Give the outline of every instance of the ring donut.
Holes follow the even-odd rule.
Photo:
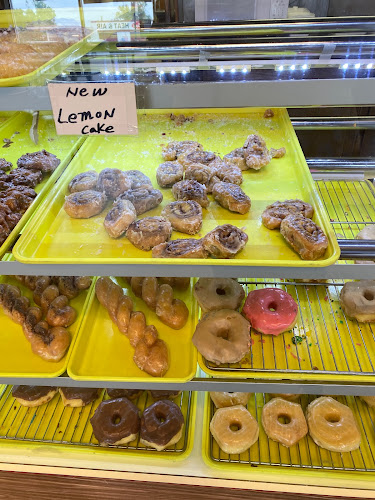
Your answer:
[[[147,446],[151,446],[160,452],[169,446],[176,444],[181,439],[184,422],[184,417],[179,407],[173,402],[169,400],[160,400],[147,407],[143,413],[141,421],[140,441]]]
[[[241,285],[231,278],[200,278],[195,285],[194,290],[194,295],[204,313],[209,311],[223,309],[231,309],[235,310],[239,308],[245,295],[244,291]]]
[[[228,454],[240,454],[247,450],[258,440],[259,434],[259,427],[257,422],[246,408],[240,405],[217,409],[210,423],[210,431],[221,450]]]
[[[239,361],[248,353],[250,345],[250,338],[249,333],[250,329],[250,325],[248,321],[236,311],[226,309],[216,311],[212,311],[205,314],[199,322],[192,338],[193,343],[197,349],[207,360],[217,364],[228,363],[235,363]]]
[[[240,405],[246,406],[252,393],[238,392],[210,392],[210,396],[216,408],[221,408]]]
[[[363,280],[356,282],[354,281],[345,283],[340,294],[340,304],[345,314],[350,318],[362,323],[373,322],[375,321],[375,280]]]
[[[274,398],[264,405],[262,412],[262,425],[268,437],[273,440],[278,442],[287,447],[293,446],[295,444],[307,434],[308,429],[305,417],[301,405],[286,400],[281,398]],[[284,418],[285,422],[281,423],[279,418]]]

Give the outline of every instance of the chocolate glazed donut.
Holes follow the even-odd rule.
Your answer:
[[[146,408],[142,415],[141,422],[140,441],[147,446],[154,448],[159,452],[179,441],[182,435],[182,431],[184,423],[184,418],[180,409],[175,403],[169,400],[162,400],[157,402]]]
[[[118,398],[101,402],[90,421],[92,425],[93,431],[95,436],[101,445],[122,445],[132,441],[135,439],[140,427],[139,408],[126,398]]]

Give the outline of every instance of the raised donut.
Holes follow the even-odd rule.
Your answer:
[[[125,397],[130,400],[134,400],[138,398],[143,392],[143,390],[139,390],[133,389],[135,390],[125,389],[106,389],[107,394],[110,399],[119,398]]]
[[[361,441],[361,437],[356,420],[351,409],[345,405],[330,397],[319,397],[311,402],[307,408],[306,416],[310,435],[316,444],[321,447],[328,450],[339,453],[352,451],[358,449]]]
[[[257,421],[253,418],[249,411],[242,405],[238,405],[219,409],[215,413],[210,423],[210,431],[221,450],[228,454],[240,454],[248,449],[258,440],[259,434],[259,429]]]
[[[252,327],[259,332],[264,334],[276,336],[291,329],[295,325],[298,313],[298,308],[297,304],[291,295],[281,289],[273,288],[264,288],[251,291],[246,299],[242,312],[249,321]]]
[[[340,294],[340,304],[345,314],[351,319],[355,319],[359,322],[375,322],[375,280],[364,280],[356,282],[347,282],[343,287]]]
[[[104,192],[101,192],[90,190],[75,192],[67,196],[66,196],[63,208],[68,215],[73,218],[89,218],[102,212],[106,204],[107,198]]]
[[[150,390],[149,393],[155,402],[156,401],[168,399],[174,399],[181,394],[182,391],[172,391],[154,390]]]
[[[169,400],[161,400],[155,402],[144,410],[141,420],[140,442],[157,450],[161,451],[170,446],[174,445],[181,439],[184,422],[184,417],[179,407],[173,402]]]
[[[88,388],[63,387],[58,389],[61,396],[62,401],[65,407],[82,407],[93,402],[97,398],[99,394],[99,389]]]
[[[238,392],[210,392],[210,396],[216,408],[221,408],[240,405],[246,406],[252,393]]]
[[[375,407],[375,396],[360,396],[360,400],[361,399],[366,402],[367,405],[371,407]]]
[[[269,438],[282,444],[287,447],[293,446],[295,444],[307,434],[308,429],[305,417],[302,408],[300,404],[287,401],[281,398],[274,398],[264,405],[262,412],[262,424],[265,431]],[[285,418],[285,423],[280,422],[279,418]]]
[[[231,309],[235,310],[239,308],[245,295],[243,288],[239,283],[230,278],[200,278],[195,285],[194,290],[194,295],[200,306],[203,312],[224,309]]]
[[[201,354],[208,360],[218,365],[224,363],[235,363],[239,361],[248,353],[250,345],[250,335],[249,337],[250,326],[249,322],[237,312],[229,309],[224,309],[217,311],[212,311],[204,315],[199,322],[192,338],[193,343]]]
[[[299,394],[293,394],[287,393],[289,394],[270,394],[271,398],[281,398],[287,401],[294,402],[295,402],[300,399],[301,395]]]
[[[22,405],[28,407],[36,407],[44,404],[50,401],[54,396],[57,392],[57,387],[39,386],[33,386],[21,385],[19,386],[13,386],[12,392],[12,396]]]
[[[90,420],[93,430],[95,436],[101,445],[122,445],[134,440],[139,432],[140,425],[139,408],[126,398],[118,398],[104,401],[100,403],[93,416]]]

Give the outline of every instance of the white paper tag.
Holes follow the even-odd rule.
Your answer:
[[[136,135],[138,135],[138,128],[135,89],[134,83],[70,83],[49,83],[48,87],[55,123],[57,135]]]

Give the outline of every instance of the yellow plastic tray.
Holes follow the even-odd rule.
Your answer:
[[[252,289],[277,286],[291,294],[299,306],[299,313],[296,325],[293,330],[275,337],[270,335],[262,335],[251,330],[251,343],[249,353],[238,363],[217,366],[209,362],[199,353],[198,362],[202,370],[214,377],[233,377],[237,378],[305,380],[338,381],[373,382],[375,373],[375,324],[361,324],[346,317],[339,304],[339,295],[343,283],[335,282],[318,285],[304,285],[286,281],[270,280],[249,280],[245,287],[246,296]],[[295,345],[292,341],[294,336],[304,336],[302,342]]]
[[[136,382],[148,381],[167,382],[185,382],[189,380],[195,375],[197,364],[197,355],[196,350],[191,341],[197,319],[197,307],[192,292],[192,284],[186,292],[175,292],[176,297],[184,300],[190,312],[188,321],[182,330],[174,330],[161,322],[153,311],[148,308],[142,300],[134,296],[124,278],[112,278],[121,285],[134,302],[134,309],[145,313],[148,324],[152,324],[157,328],[160,338],[165,341],[168,347],[170,358],[170,367],[164,377],[152,377],[138,368],[133,361],[134,351],[125,335],[121,334],[110,318],[106,309],[100,305],[93,290],[68,366],[68,375],[77,380],[129,381]]]
[[[348,405],[353,411],[361,433],[361,444],[358,450],[348,453],[341,453],[330,452],[319,447],[315,444],[309,435],[288,449],[282,445],[273,441],[266,436],[261,424],[261,411],[263,406],[269,399],[269,395],[256,394],[249,399],[248,410],[259,423],[259,440],[247,451],[241,454],[228,455],[221,451],[209,431],[209,425],[215,410],[207,392],[206,397],[204,417],[202,447],[203,459],[209,466],[229,473],[237,471],[248,471],[249,479],[260,480],[260,477],[268,481],[271,476],[273,482],[278,482],[279,478],[285,483],[292,480],[293,476],[305,474],[308,478],[346,480],[350,477],[354,481],[373,481],[373,473],[375,469],[375,462],[373,452],[375,448],[374,430],[375,416],[374,410],[370,408],[358,398],[341,396],[336,398],[342,403]],[[313,398],[309,396],[302,396],[301,403],[304,409]]]
[[[276,159],[260,171],[245,171],[243,187],[252,200],[252,207],[248,215],[233,214],[213,201],[204,213],[203,227],[199,237],[221,224],[230,223],[245,229],[249,236],[249,241],[245,249],[234,258],[225,260],[225,265],[310,266],[326,266],[334,263],[339,257],[339,248],[332,229],[315,189],[313,181],[287,113],[285,109],[277,109],[272,120],[263,119],[264,109],[243,109],[224,110],[178,110],[173,112],[194,115],[195,120],[178,127],[170,119],[166,110],[162,115],[160,109],[139,114],[139,135],[135,137],[111,137],[89,138],[71,163],[70,167],[46,199],[33,223],[25,232],[15,248],[15,255],[18,260],[29,263],[94,263],[181,264],[222,265],[222,259],[151,259],[151,253],[136,249],[125,237],[116,240],[110,239],[102,225],[106,211],[96,217],[84,220],[71,219],[62,208],[68,184],[72,177],[80,172],[92,169],[100,171],[106,167],[116,167],[124,170],[138,168],[148,175],[156,188],[155,171],[162,161],[161,146],[171,140],[191,139],[200,141],[207,150],[211,150],[223,155],[242,145],[247,135],[256,131],[265,138],[269,147],[286,146],[287,154],[283,159]],[[286,243],[278,231],[265,229],[261,223],[261,213],[269,203],[290,198],[301,198],[313,204],[316,212],[315,221],[324,228],[329,240],[329,247],[324,258],[317,261],[303,261]],[[164,199],[162,205],[142,216],[159,215],[163,207],[173,199],[170,189],[162,189]],[[181,233],[174,232],[172,239],[189,237]]]
[[[46,81],[53,78],[64,70],[68,66],[73,63],[101,42],[97,38],[96,33],[91,33],[72,45],[59,54],[30,73],[21,76],[6,78],[0,78],[0,87],[7,87],[33,85],[45,85]],[[32,103],[30,103],[30,107],[32,107]]]
[[[68,328],[72,338],[70,346],[66,354],[63,359],[56,363],[46,361],[33,353],[29,342],[25,337],[21,326],[12,321],[4,312],[0,306],[0,327],[2,346],[0,353],[0,377],[7,377],[44,378],[57,377],[66,371],[69,358],[72,352],[79,328],[82,321],[91,289],[80,292],[79,296],[70,301],[70,305],[77,311],[77,320]],[[32,302],[32,291],[22,285],[15,278],[4,276],[0,276],[0,283],[6,283],[18,286],[21,290],[23,295],[26,295]],[[7,260],[13,260],[10,255]]]
[[[90,419],[104,396],[104,390],[96,401],[82,408],[65,408],[58,393],[48,404],[35,408],[27,408],[20,405],[11,395],[12,386],[3,386],[0,390],[0,446],[10,442],[14,445],[20,446],[25,445],[39,451],[45,446],[52,446],[63,453],[65,451],[72,451],[117,456],[124,454],[136,457],[145,457],[158,460],[163,459],[175,461],[185,459],[191,452],[195,427],[196,393],[190,392],[184,392],[173,401],[180,406],[185,422],[183,434],[178,443],[160,452],[147,447],[140,443],[138,439],[124,446],[101,447],[93,434]],[[147,393],[143,393],[135,403],[142,411],[154,401]]]
[[[38,195],[12,231],[6,240],[0,247],[0,258],[3,256],[9,247],[15,240],[23,228],[35,211],[43,199],[45,195],[52,187],[66,167],[74,154],[84,141],[84,138],[73,136],[57,136],[52,115],[45,113],[41,113],[38,127],[39,141],[36,146],[31,139],[29,133],[32,122],[32,116],[28,113],[20,112],[15,114],[0,126],[0,143],[3,144],[3,138],[11,139],[13,142],[10,147],[1,149],[0,156],[11,162],[14,168],[16,167],[18,158],[24,154],[44,149],[56,155],[61,161],[57,169],[50,175],[45,176],[42,182],[34,188]]]

